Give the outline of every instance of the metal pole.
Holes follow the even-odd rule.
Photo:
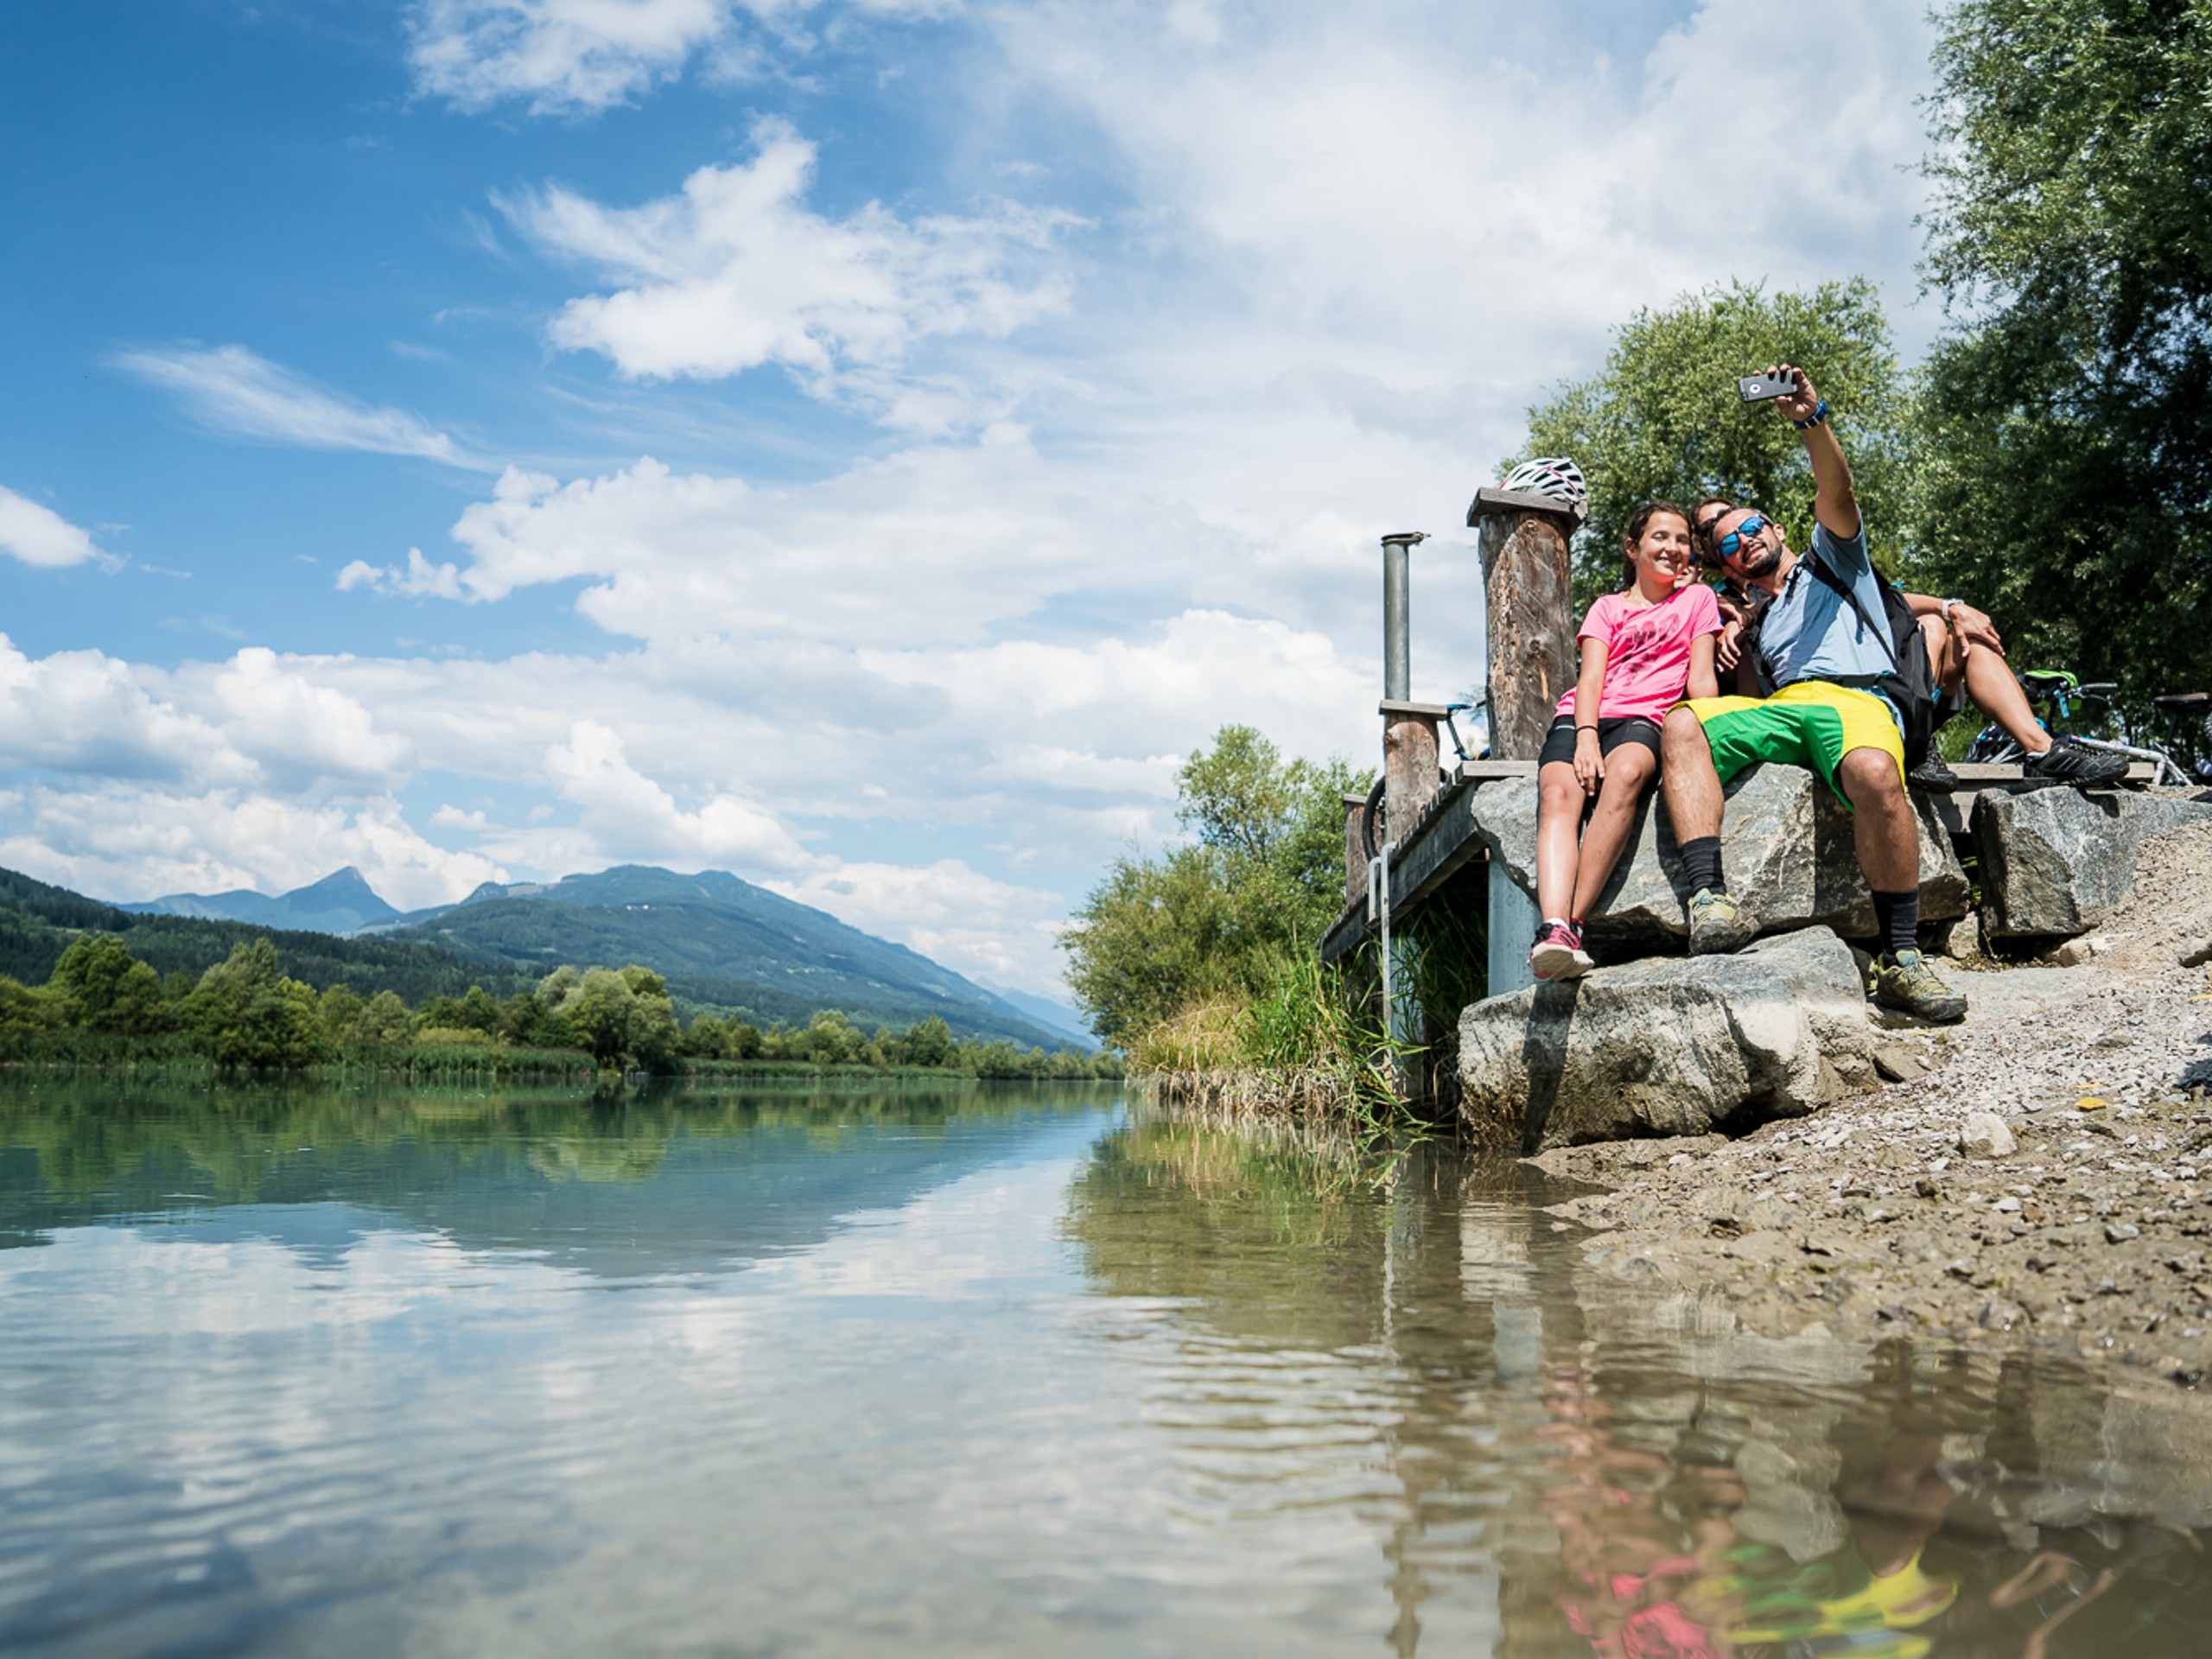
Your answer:
[[[1408,551],[1427,537],[1424,532],[1401,532],[1382,537],[1384,581],[1383,600],[1385,673],[1383,697],[1393,702],[1410,699],[1409,581]]]

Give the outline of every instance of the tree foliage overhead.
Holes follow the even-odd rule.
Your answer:
[[[1217,731],[1212,748],[1192,754],[1179,775],[1179,816],[1198,840],[1153,858],[1124,856],[1091,892],[1061,943],[1069,956],[1068,983],[1101,1038],[1119,1049],[1204,997],[1232,991],[1257,995],[1273,981],[1287,956],[1310,951],[1343,904],[1344,795],[1365,783],[1345,762],[1285,761],[1275,747],[1251,728],[1230,725]]]
[[[1664,309],[1638,311],[1620,330],[1602,370],[1591,379],[1562,386],[1551,400],[1531,409],[1527,454],[1572,456],[1590,482],[1590,514],[1574,547],[1577,607],[1619,585],[1621,542],[1632,513],[1651,498],[1671,499],[1689,508],[1704,497],[1720,494],[1775,516],[1801,549],[1810,538],[1813,483],[1802,440],[1767,404],[1745,405],[1737,393],[1737,378],[1782,360],[1803,367],[1834,410],[1878,562],[1894,570],[1907,524],[1911,489],[1907,396],[1876,288],[1864,278],[1824,283],[1808,292],[1775,292],[1740,283],[1685,296]]]
[[[2005,618],[2015,661],[2120,680],[2134,700],[2212,682],[2212,637],[2201,620],[2212,591],[2212,8],[2201,0],[1962,0],[1945,15],[1936,54],[1935,186],[1924,276],[1947,295],[1959,327],[1934,350],[1926,372],[1922,442],[1928,461],[1920,552],[1930,584],[1969,594]]]

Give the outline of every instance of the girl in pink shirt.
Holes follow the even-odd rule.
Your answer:
[[[1623,548],[1633,582],[1594,601],[1578,632],[1583,657],[1579,683],[1561,699],[1540,757],[1536,862],[1541,924],[1529,962],[1538,980],[1575,978],[1593,966],[1583,946],[1580,919],[1599,899],[1626,842],[1639,800],[1658,769],[1661,725],[1669,709],[1685,697],[1715,696],[1714,651],[1722,621],[1711,588],[1682,578],[1696,568],[1688,515],[1671,501],[1649,501],[1631,518]]]

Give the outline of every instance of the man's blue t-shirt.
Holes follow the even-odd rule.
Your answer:
[[[1818,559],[1853,589],[1866,616],[1886,626],[1886,612],[1879,580],[1872,565],[1863,520],[1859,534],[1847,539],[1834,536],[1816,520],[1810,553],[1798,560],[1759,621],[1760,673],[1770,690],[1805,681],[1873,677],[1891,672],[1894,666],[1887,635],[1874,632],[1840,591],[1807,567]]]

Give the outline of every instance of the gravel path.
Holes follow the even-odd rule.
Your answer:
[[[2088,963],[1961,972],[1973,1012],[1962,1028],[1884,1033],[1877,1053],[1890,1085],[1808,1118],[1772,1124],[1743,1139],[1653,1140],[1563,1149],[1535,1160],[1548,1171],[1605,1188],[1554,1207],[1554,1214],[1595,1230],[1583,1248],[1617,1272],[1724,1287],[1753,1328],[1779,1333],[1811,1324],[2021,1342],[2147,1367],[2191,1387],[2212,1372],[2212,824],[2147,842],[2131,903],[2094,936],[2101,946]]]

